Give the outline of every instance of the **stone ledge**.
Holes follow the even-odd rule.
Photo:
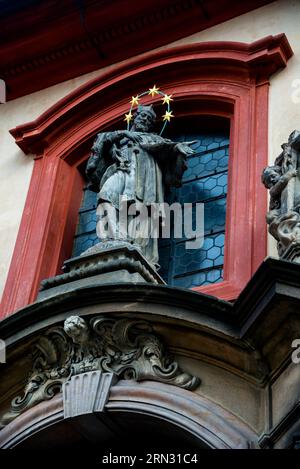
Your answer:
[[[103,244],[103,249],[100,243],[79,257],[72,258],[64,263],[63,269],[65,273],[46,279],[41,282],[41,288],[38,296],[38,300],[48,298],[59,293],[67,292],[83,286],[107,284],[132,283],[141,283],[166,284],[160,276],[153,265],[149,263],[139,250],[128,243],[119,243],[114,247]]]

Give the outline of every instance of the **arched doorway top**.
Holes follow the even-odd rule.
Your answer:
[[[247,449],[256,447],[257,436],[253,430],[239,418],[203,396],[165,384],[146,381],[139,383],[123,380],[111,388],[110,394],[104,410],[106,416],[116,415],[121,412],[126,415],[137,414],[167,422],[171,425],[179,428],[188,434],[198,443],[200,449],[205,447],[213,449]],[[52,426],[63,422],[64,418],[63,399],[61,393],[50,401],[41,403],[21,415],[5,427],[0,433],[0,448],[13,448],[23,444]]]

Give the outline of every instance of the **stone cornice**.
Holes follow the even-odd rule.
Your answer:
[[[219,346],[221,342],[227,347],[231,348],[243,356],[258,352],[261,356],[252,357],[254,369],[250,372],[262,385],[267,375],[272,381],[291,363],[291,344],[293,339],[300,336],[299,304],[300,298],[300,272],[299,265],[285,261],[268,258],[263,263],[234,304],[192,291],[164,286],[136,284],[131,286],[126,284],[82,287],[70,292],[58,294],[54,297],[36,302],[22,309],[0,322],[0,337],[5,339],[9,348],[39,332],[62,321],[72,312],[83,308],[84,314],[91,314],[95,307],[105,313],[123,314],[124,309],[121,305],[132,305],[130,310],[126,307],[127,314],[141,317],[160,325],[163,334],[168,334],[168,330],[179,327],[183,330],[188,330],[190,339],[184,346],[189,354],[202,355],[204,350],[214,360],[216,359],[226,367],[238,367],[237,363],[231,365],[228,359],[232,354],[221,356]],[[208,335],[215,344],[209,352],[205,347],[205,339]],[[192,346],[191,337],[204,334],[202,341],[195,340]],[[176,346],[170,334],[169,345],[175,352]],[[244,375],[245,371],[241,368],[240,372]],[[278,340],[282,345],[277,348]]]
[[[116,88],[121,80],[143,80],[145,74],[149,75],[157,66],[167,74],[174,66],[184,68],[187,61],[197,66],[208,67],[212,64],[224,67],[224,76],[227,67],[233,81],[240,82],[245,73],[249,80],[254,77],[258,83],[268,80],[269,76],[281,68],[285,67],[293,52],[285,34],[279,34],[275,36],[268,36],[249,44],[236,42],[220,41],[196,43],[169,48],[147,53],[127,61],[103,73],[78,88],[57,102],[35,120],[24,124],[15,128],[10,131],[20,148],[26,153],[41,154],[53,140],[51,136],[55,131],[56,139],[59,126],[66,128],[74,124],[72,116],[81,114],[86,115],[88,106],[93,106],[88,115],[92,116],[95,111],[95,103],[101,101],[102,109],[107,102],[110,107],[114,105],[113,99],[118,92]],[[119,101],[124,100],[124,91]],[[110,98],[111,93],[114,97]]]
[[[134,299],[136,303],[143,302],[147,298],[147,303],[170,305],[186,311],[186,315],[174,316],[174,319],[180,319],[187,323],[194,323],[196,327],[200,327],[206,317],[213,320],[216,329],[221,329],[221,323],[224,331],[230,328],[232,334],[240,337],[249,334],[255,324],[267,309],[268,304],[275,303],[278,298],[288,302],[295,300],[300,301],[300,268],[298,264],[286,261],[268,257],[261,265],[250,281],[234,303],[220,300],[215,297],[189,290],[162,285],[138,284],[125,284],[82,287],[72,292],[61,293],[51,298],[37,301],[16,312],[0,321],[0,335],[4,340],[16,334],[16,341],[21,338],[18,333],[29,328],[53,317],[55,324],[55,316],[78,306],[78,297],[82,305],[91,305],[101,301],[101,303],[112,302],[116,298],[121,302],[130,302]],[[53,308],[55,304],[55,312],[53,316]],[[162,316],[167,314],[162,312]]]
[[[0,77],[6,81],[9,100],[92,71],[174,41],[269,3],[271,0],[241,1],[224,0],[221,5],[219,0],[199,3],[195,0],[146,0],[141,3],[129,1],[126,11],[120,0],[115,0],[104,5],[103,2],[86,1],[82,10],[73,2],[65,1],[58,5],[51,0],[47,0],[40,5],[30,6],[18,13],[0,19],[0,40],[2,44],[0,55]],[[105,24],[105,28],[99,26]]]

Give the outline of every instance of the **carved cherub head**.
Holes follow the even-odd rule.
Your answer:
[[[269,189],[275,185],[279,180],[281,176],[281,170],[280,166],[275,165],[277,166],[269,166],[264,169],[262,175],[262,181],[266,188]]]
[[[64,325],[64,329],[67,335],[72,339],[74,343],[81,344],[82,344],[88,341],[89,337],[89,329],[87,324],[84,319],[78,316],[71,316],[65,320]]]

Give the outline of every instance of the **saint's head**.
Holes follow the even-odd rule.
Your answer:
[[[156,117],[156,115],[153,109],[152,105],[146,106],[140,105],[137,109],[134,119],[133,125],[131,129],[131,130],[141,132],[149,132],[153,127],[155,123]]]

